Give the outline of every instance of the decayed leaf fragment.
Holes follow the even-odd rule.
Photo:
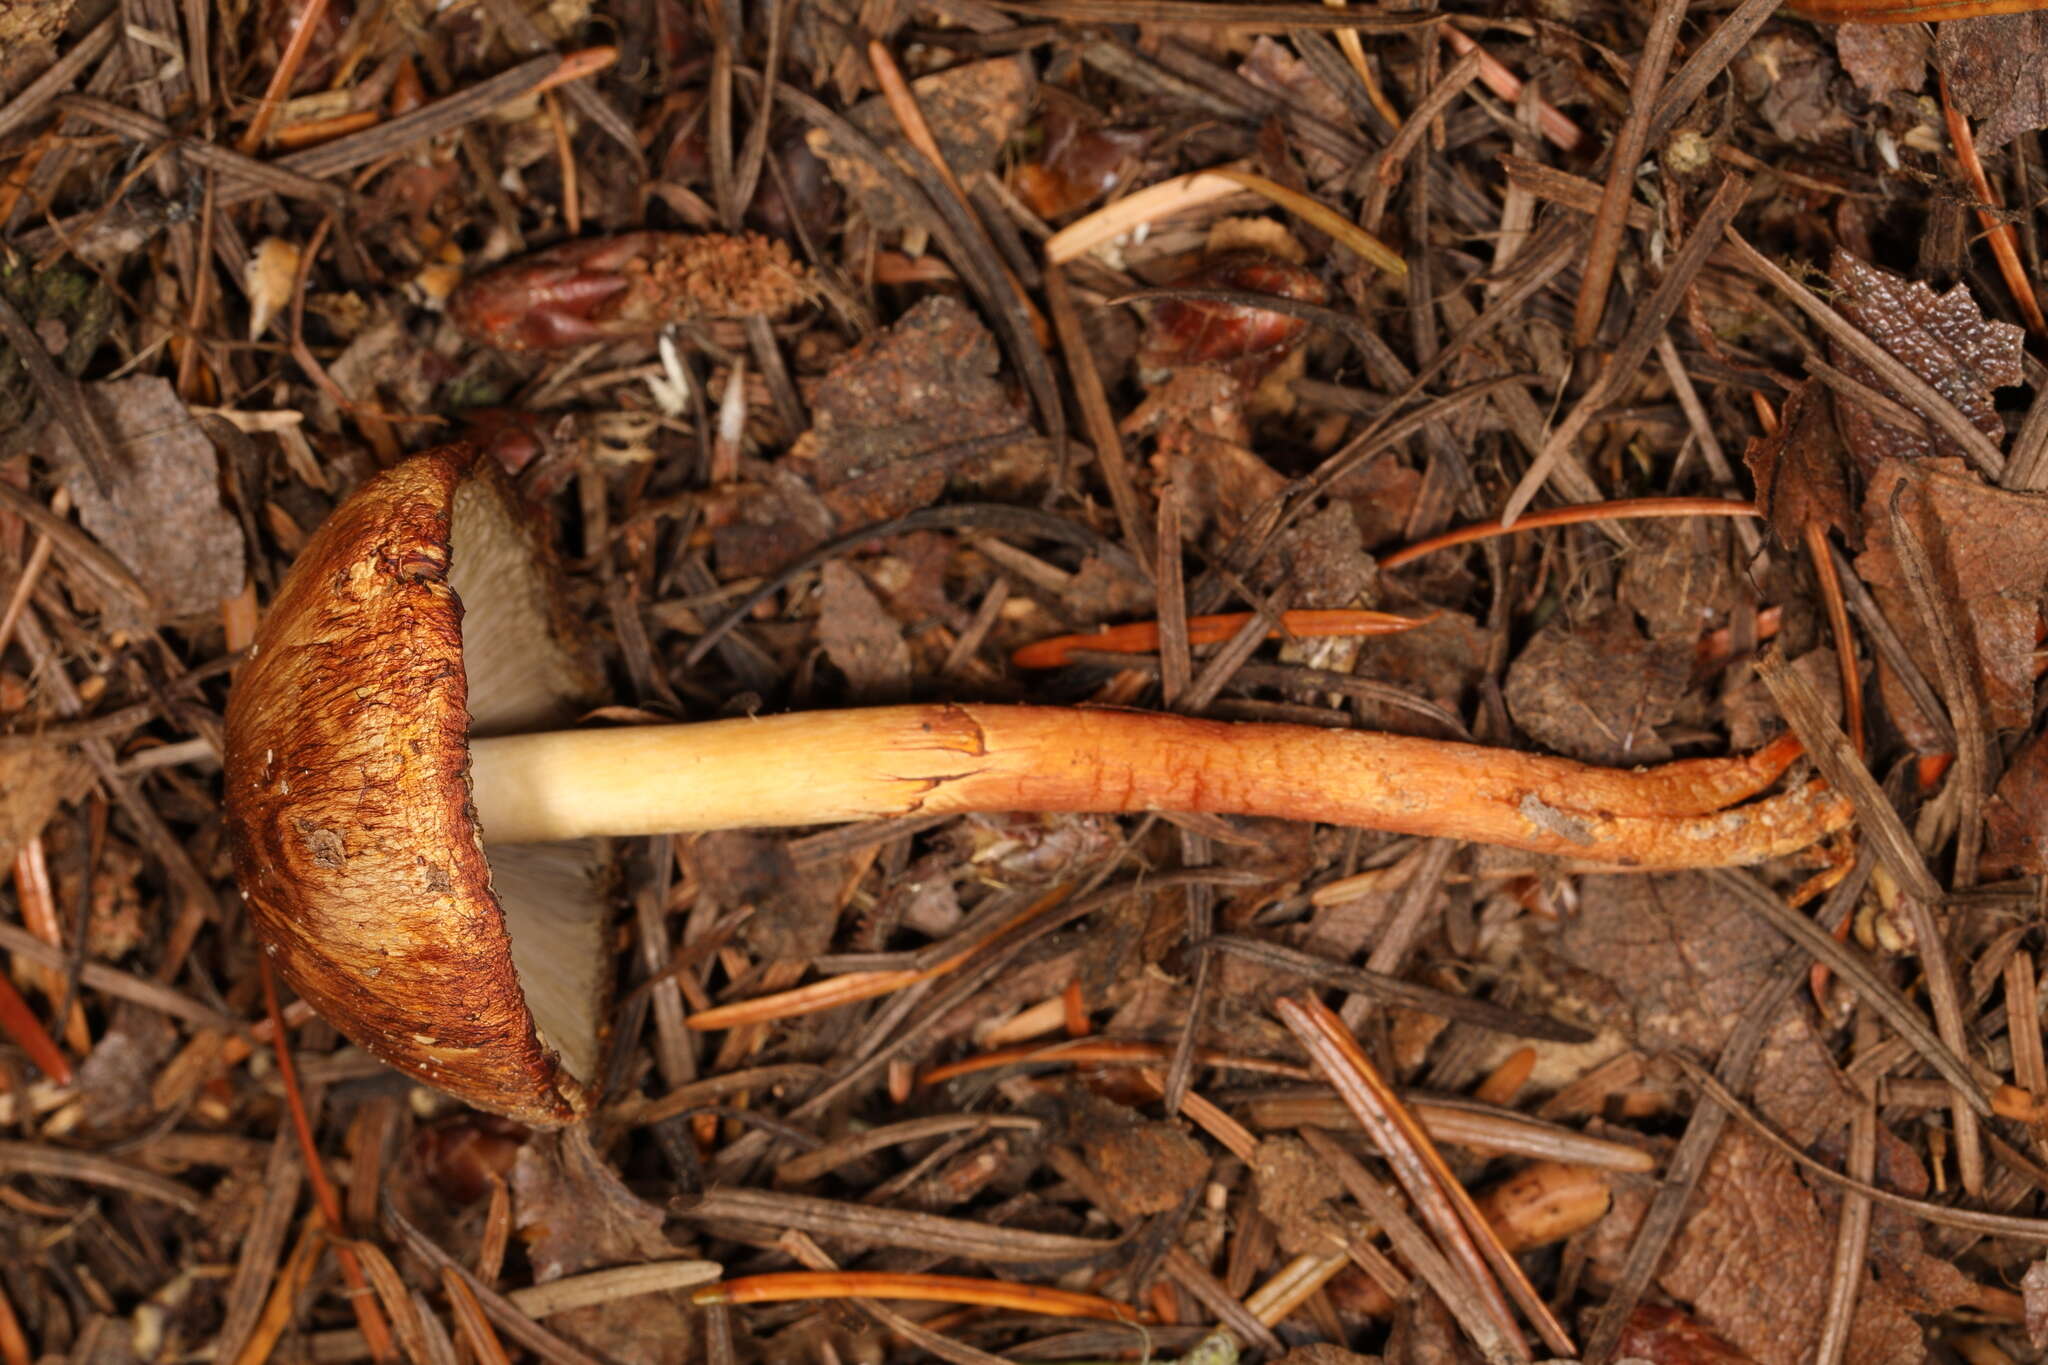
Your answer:
[[[1859,544],[1860,520],[1856,513],[1842,441],[1838,433],[1832,395],[1824,385],[1810,379],[1796,386],[1784,401],[1777,430],[1751,440],[1744,459],[1756,485],[1756,501],[1781,546],[1801,546],[1806,526],[1816,523]]]
[[[2031,1344],[2038,1349],[2048,1345],[2048,1260],[2041,1260],[2031,1265],[2022,1279],[2026,1331]]]
[[[1561,615],[1543,628],[1510,666],[1503,694],[1517,725],[1548,747],[1589,762],[1620,764],[1662,761],[1672,752],[1654,729],[1670,719],[1689,683],[1694,649],[1691,640],[1645,638],[1629,611],[1616,606],[1577,623]]]
[[[1961,112],[1982,122],[1973,135],[1979,154],[1987,157],[2018,135],[2048,126],[2048,14],[2033,12],[1963,17],[1939,26],[1934,49],[1939,68],[1947,78],[1951,97]]]
[[[1945,396],[1977,428],[1996,441],[2004,429],[1993,400],[1993,390],[2021,383],[2022,328],[1985,319],[1966,286],[1959,284],[1939,296],[1923,282],[1910,281],[1838,249],[1828,272],[1837,293],[1833,302],[1842,315]],[[1858,466],[1867,477],[1882,459],[1965,455],[1952,440],[1933,431],[1903,432],[1860,405],[1845,402],[1838,409],[1842,433]],[[1847,374],[1912,407],[1860,361],[1844,354],[1837,362]]]
[[[862,704],[882,704],[909,699],[913,661],[901,627],[890,615],[857,570],[836,559],[822,566],[818,629],[820,642],[828,658],[848,679],[850,700]]]
[[[1928,43],[1922,26],[1892,26],[1846,22],[1835,29],[1836,53],[1843,67],[1870,101],[1881,104],[1892,92],[1917,92],[1925,81]]]
[[[1986,876],[2036,876],[2048,873],[2048,730],[2034,735],[2013,755],[1984,811],[1985,841],[1982,866]],[[2044,1293],[2048,1293],[2048,1271],[2044,1271]]]
[[[1003,385],[1001,355],[994,337],[970,308],[953,298],[940,296],[921,301],[886,329],[862,341],[832,369],[811,394],[813,426],[792,445],[786,462],[807,473],[845,527],[883,519],[934,502],[954,479],[995,482],[1032,481],[1043,472],[1044,444],[1027,427],[1016,399]]]
[[[1011,56],[958,65],[911,81],[911,92],[951,172],[964,184],[994,167],[1005,145],[1023,123],[1038,82],[1029,63]],[[858,203],[870,222],[887,230],[919,226],[924,210],[906,203],[884,175],[827,128],[814,128],[808,135],[808,144]],[[884,99],[875,97],[850,110],[847,121],[879,141],[901,145],[899,125]]]
[[[1576,912],[1545,942],[1540,967],[1546,985],[1563,992],[1567,1015],[1594,1020],[1647,1055],[1678,1048],[1691,1055],[1716,1056],[1726,1045],[1744,1005],[1767,986],[1781,939],[1717,882],[1694,874],[1586,879]],[[1796,1141],[1809,1141],[1846,1116],[1850,1092],[1817,1029],[1801,1014],[1788,1012],[1770,1033],[1761,1049],[1753,1091],[1762,1114]]]
[[[1344,1189],[1333,1174],[1298,1137],[1274,1136],[1261,1141],[1250,1162],[1261,1213],[1274,1224],[1281,1249],[1292,1255],[1326,1253],[1356,1236],[1356,1213],[1344,1202]]]
[[[1296,130],[1319,119],[1334,127],[1346,127],[1356,116],[1346,100],[1312,66],[1271,36],[1262,34],[1252,40],[1250,50],[1236,69],[1249,84],[1281,97],[1281,115]],[[1299,156],[1311,179],[1318,184],[1343,175],[1351,169],[1343,159],[1318,144],[1313,136],[1296,138],[1292,154]]]
[[[1102,1179],[1128,1214],[1142,1216],[1165,1212],[1181,1205],[1209,1172],[1211,1161],[1203,1146],[1174,1123],[1146,1119],[1138,1112],[1096,1096],[1077,1085],[1063,1097],[1064,1116],[1071,1139],[1079,1145],[1091,1170]]]
[[[55,41],[63,32],[73,7],[73,0],[19,0],[0,6],[0,50],[22,48],[35,43]]]
[[[1631,1314],[1617,1349],[1617,1357],[1648,1361],[1655,1365],[1752,1365],[1750,1358],[1729,1342],[1675,1308],[1664,1305],[1641,1305]]]
[[[78,505],[80,522],[148,587],[158,609],[166,618],[209,612],[240,590],[245,577],[243,536],[239,524],[221,503],[218,455],[167,379],[140,375],[87,386],[82,392],[120,455],[115,478],[104,492],[86,473],[62,424],[52,424],[52,442],[72,463],[67,486]]]
[[[1809,1358],[1823,1323],[1836,1221],[1790,1161],[1743,1126],[1730,1128],[1715,1148],[1687,1217],[1656,1277],[1659,1288],[1692,1308],[1699,1322],[1760,1365],[1796,1365]],[[1877,1365],[1920,1365],[1927,1355],[1914,1314],[1942,1312],[1966,1300],[1971,1286],[1953,1266],[1926,1253],[1922,1227],[1891,1210],[1878,1210],[1873,1220],[1872,1261],[1876,1274],[1861,1286],[1846,1359]],[[1649,1196],[1645,1190],[1626,1190],[1596,1232],[1592,1252],[1598,1276],[1609,1274],[1632,1239]],[[1887,1184],[1899,1183],[1895,1165]]]
[[[662,1233],[662,1212],[631,1193],[591,1146],[586,1130],[575,1128],[536,1135],[519,1151],[511,1177],[515,1222],[527,1246],[537,1285],[596,1268],[680,1258],[680,1249]],[[690,1339],[691,1315],[676,1294],[656,1294],[569,1310],[551,1317],[550,1328],[590,1346],[621,1365],[665,1365],[677,1342]]]
[[[11,865],[19,846],[38,836],[64,802],[82,795],[90,778],[83,764],[64,748],[42,748],[0,749],[0,869]]]
[[[1892,459],[1877,466],[1863,507],[1866,550],[1856,566],[1927,675],[1933,679],[1933,653],[1895,550],[1890,520],[1893,493],[1904,485],[1898,504],[1933,557],[1941,597],[1960,606],[1958,625],[1970,667],[1997,729],[2010,730],[2026,727],[2033,717],[2034,663],[2041,603],[2048,592],[2048,496],[1992,487],[1956,460],[1909,461]],[[1886,706],[1916,744],[1931,753],[1942,746],[1901,690],[1891,685],[1886,672]]]
[[[1848,115],[1834,97],[1835,72],[1833,63],[1817,40],[1788,26],[1766,32],[1751,41],[1730,67],[1738,88],[1779,137],[1793,144],[1825,142],[1846,134],[1852,125]]]

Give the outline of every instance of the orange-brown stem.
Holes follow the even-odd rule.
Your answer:
[[[1449,837],[1622,866],[1697,867],[1747,864],[1804,848],[1849,821],[1848,804],[1815,783],[1746,807],[1728,809],[1773,783],[1800,751],[1789,737],[1745,757],[1680,761],[1641,771],[1599,768],[1559,758],[1389,734],[1275,724],[1238,724],[1126,711],[970,705],[924,705],[813,713],[675,726],[563,732],[479,740],[471,746],[474,798],[482,831],[493,842],[801,825],[917,814],[981,812],[1198,812],[1322,821],[1434,837]]]

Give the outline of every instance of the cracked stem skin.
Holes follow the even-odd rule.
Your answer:
[[[787,715],[683,725],[561,732],[472,741],[472,781],[479,826],[491,842],[801,825],[941,812],[1202,812],[1330,822],[1426,836],[1459,838],[1587,861],[1666,868],[1744,865],[1798,850],[1845,826],[1846,802],[1815,784],[1748,806],[1726,809],[1773,782],[1798,753],[1797,742],[1781,741],[1746,757],[1676,762],[1640,772],[1600,768],[1552,757],[1389,734],[1273,724],[1229,723],[1129,711],[943,704]]]

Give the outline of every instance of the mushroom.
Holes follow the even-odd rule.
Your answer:
[[[1847,823],[1848,805],[1815,781],[1746,806],[1799,755],[1789,737],[1746,757],[1684,761],[1633,773],[1478,746],[1301,725],[1235,724],[1118,710],[938,703],[646,727],[564,728],[601,696],[599,669],[562,597],[552,556],[504,478],[469,446],[417,454],[368,481],[315,532],[275,597],[227,707],[225,804],[239,881],[257,931],[286,981],[346,1035],[388,1064],[477,1106],[532,1124],[564,1124],[587,1112],[598,1079],[608,978],[603,848],[593,838],[972,811],[1214,812],[1324,821],[1500,844],[1584,861],[1670,867],[1749,863],[1802,848]]]

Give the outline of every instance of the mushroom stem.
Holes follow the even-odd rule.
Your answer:
[[[1461,838],[1592,862],[1667,867],[1743,865],[1800,849],[1848,823],[1847,803],[1815,784],[1732,810],[1775,780],[1800,752],[1789,739],[1744,757],[1682,761],[1638,772],[1597,768],[1562,759],[1390,734],[1276,724],[1238,724],[1124,711],[936,704],[471,740],[471,777],[479,826],[491,843],[811,824],[939,812],[1208,812],[1330,822],[1419,835]]]

